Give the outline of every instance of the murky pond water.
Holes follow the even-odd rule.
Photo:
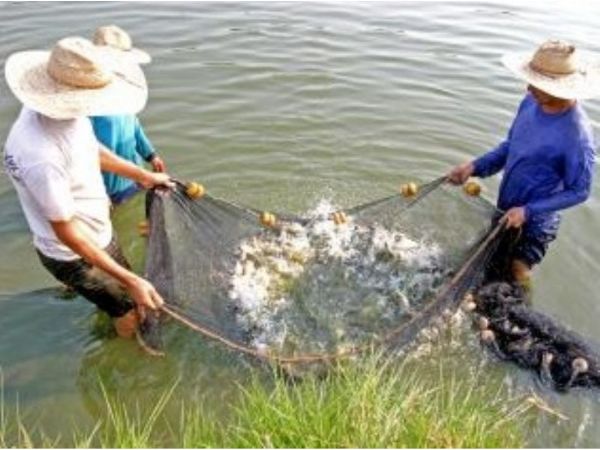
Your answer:
[[[116,23],[130,31],[138,45],[151,52],[155,60],[146,70],[150,88],[149,104],[141,116],[146,130],[173,173],[181,178],[201,180],[215,195],[257,207],[298,212],[314,208],[323,197],[345,207],[392,192],[403,180],[429,181],[451,167],[488,149],[504,136],[525,87],[502,67],[498,59],[505,51],[530,49],[548,37],[564,37],[589,50],[600,52],[599,6],[570,2],[548,6],[544,2],[450,3],[339,3],[238,3],[146,4],[84,3],[21,4],[0,3],[0,62],[16,50],[46,48],[63,35],[90,35],[97,25]],[[111,389],[134,397],[161,390],[183,375],[185,389],[216,408],[232,393],[231,383],[245,376],[247,366],[236,357],[179,329],[170,340],[176,344],[166,359],[156,360],[142,356],[134,344],[105,337],[92,307],[80,299],[70,302],[56,298],[55,283],[38,263],[16,196],[4,173],[0,181],[0,355],[6,397],[39,411],[42,424],[67,432],[72,419],[84,424],[93,420],[99,397],[98,377]],[[596,184],[590,201],[565,215],[559,239],[536,274],[534,305],[587,336],[600,342],[598,289],[600,265],[600,185]],[[538,387],[530,375],[494,362],[486,370],[516,386],[535,389],[571,419],[561,423],[541,417],[532,433],[534,445],[600,445],[598,395],[589,391],[560,396]],[[130,254],[140,245],[134,229],[141,214],[139,204],[117,217],[121,239]],[[1,79],[0,84],[0,140],[4,138],[20,107]],[[600,101],[585,104],[597,130],[600,123]],[[493,197],[499,178],[486,180],[487,195]],[[465,349],[466,362],[480,358],[470,355],[475,347]]]

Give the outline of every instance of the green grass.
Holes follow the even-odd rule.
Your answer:
[[[523,399],[510,399],[499,384],[491,387],[481,383],[475,375],[459,377],[455,371],[439,366],[425,377],[421,370],[371,357],[361,362],[341,364],[329,371],[325,377],[309,376],[295,383],[277,375],[267,380],[256,377],[246,386],[240,386],[240,400],[233,405],[226,420],[219,420],[207,412],[210,407],[186,404],[177,400],[178,387],[174,386],[162,394],[149,409],[125,407],[119,398],[109,395],[103,387],[105,409],[92,430],[75,430],[70,438],[60,440],[61,445],[83,447],[153,447],[164,446],[187,447],[520,447],[524,446],[529,404]],[[59,440],[51,441],[39,430],[27,430],[18,415],[9,417],[2,405],[0,420],[0,446],[53,446]],[[180,414],[166,414],[167,404],[179,407]]]
[[[276,378],[273,386],[267,387],[257,379],[243,391],[242,400],[235,410],[232,422],[220,433],[214,430],[207,435],[207,425],[199,415],[186,421],[186,446],[273,447],[515,447],[524,445],[524,434],[519,422],[527,408],[515,400],[507,399],[502,390],[477,387],[476,378],[459,382],[454,373],[445,373],[443,369],[427,380],[419,373],[404,366],[398,367],[375,358],[358,365],[342,365],[323,379],[312,377],[291,386],[281,378]]]

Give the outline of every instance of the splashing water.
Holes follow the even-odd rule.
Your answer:
[[[426,299],[433,294],[446,274],[442,269],[440,248],[434,243],[418,242],[399,232],[387,230],[378,225],[364,226],[349,217],[346,223],[336,225],[330,217],[336,210],[331,203],[322,200],[316,208],[308,213],[306,225],[284,222],[278,230],[266,230],[241,243],[238,251],[236,267],[230,281],[229,296],[236,306],[237,319],[253,345],[260,349],[272,349],[288,353],[311,351],[342,351],[347,348],[377,338],[413,314]]]

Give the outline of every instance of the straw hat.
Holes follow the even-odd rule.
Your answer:
[[[132,58],[137,64],[146,64],[151,62],[151,58],[149,54],[144,51],[133,47],[131,38],[128,33],[121,28],[115,25],[98,27],[95,32],[93,38],[93,43],[98,46],[105,46],[122,51],[124,55]]]
[[[600,96],[600,68],[598,64],[593,62],[589,56],[582,55],[576,50],[575,46],[561,40],[548,40],[541,45],[533,55],[526,53],[517,53],[504,55],[502,59],[503,64],[518,77],[541,90],[555,97],[565,99],[586,99]]]
[[[52,51],[25,51],[12,54],[5,63],[5,74],[8,86],[17,98],[26,106],[49,117],[57,119],[71,119],[84,116],[126,114],[134,114],[142,110],[146,103],[148,94],[146,81],[143,72],[137,64],[129,63],[122,58],[111,58],[110,53],[101,51],[88,40],[78,37],[68,37],[57,42]]]

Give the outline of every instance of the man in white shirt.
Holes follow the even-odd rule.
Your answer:
[[[11,90],[24,106],[10,132],[5,145],[4,166],[14,185],[33,236],[33,242],[43,264],[56,278],[73,288],[115,319],[115,325],[119,336],[133,337],[146,309],[159,310],[164,301],[151,283],[131,271],[115,240],[109,214],[109,203],[100,171],[111,172],[134,180],[144,187],[172,186],[167,174],[149,172],[116,156],[99,144],[87,117],[92,115],[135,114],[143,108],[147,99],[146,79],[138,65],[98,48],[84,38],[65,38],[58,42],[51,51],[28,51],[12,54],[5,64],[5,75]]]

